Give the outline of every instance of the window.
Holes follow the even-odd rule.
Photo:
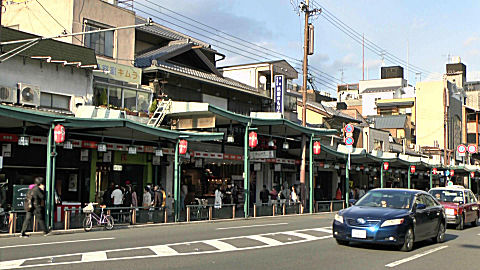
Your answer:
[[[148,112],[150,104],[151,98],[151,93],[127,88],[111,86],[104,85],[100,83],[96,83],[94,87],[93,104],[96,106],[110,106],[116,109],[124,108],[131,111]]]
[[[45,108],[49,108],[66,110],[70,110],[70,101],[71,97],[69,96],[60,95],[49,93],[41,92],[40,102],[40,106]]]
[[[469,192],[471,198],[471,202],[474,203],[478,202],[477,201],[477,199],[474,194],[470,191]]]
[[[427,207],[432,207],[437,205],[437,204],[432,197],[428,196],[425,195],[424,198],[425,204],[426,202]]]
[[[96,85],[94,88],[93,103],[94,105],[99,106],[104,105],[104,106],[108,105],[108,88],[105,86],[100,85]]]
[[[111,57],[113,57],[114,31],[108,31],[106,32],[101,32],[89,34],[85,34],[85,46],[89,48],[94,49],[96,54]],[[85,30],[87,31],[91,31],[108,28],[87,22]]]
[[[109,105],[111,105],[119,108],[122,107],[122,89],[117,87],[109,87],[109,101],[108,99]]]
[[[138,98],[137,105],[138,111],[140,111],[147,112],[149,109],[150,98],[150,94],[145,92],[140,92],[139,90],[138,94]]]
[[[384,151],[383,150],[383,141],[378,140],[374,139],[374,150]]]
[[[136,91],[132,90],[124,89],[124,106],[125,108],[133,111],[136,110]]]

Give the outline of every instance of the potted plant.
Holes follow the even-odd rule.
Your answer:
[[[152,117],[157,108],[158,104],[158,100],[156,99],[154,99],[151,104],[149,110],[149,117]]]

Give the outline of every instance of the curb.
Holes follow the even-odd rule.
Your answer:
[[[285,217],[310,216],[318,216],[336,213],[337,211],[332,212],[311,213],[286,215],[269,216],[241,218],[229,219],[208,220],[185,222],[180,222],[160,223],[156,223],[132,225],[116,225],[114,228],[115,230],[130,229],[151,227],[168,226],[176,226],[197,224],[220,223],[242,221],[248,220],[267,219],[271,219]],[[60,235],[80,233],[86,233],[83,228],[78,229],[60,230],[54,230],[49,233],[48,236],[53,235]],[[13,234],[0,234],[0,238],[10,238],[19,237],[21,233],[17,233]],[[32,236],[42,236],[44,232],[30,232],[29,235]],[[97,231],[101,231],[105,230],[99,227],[91,229],[93,232]]]

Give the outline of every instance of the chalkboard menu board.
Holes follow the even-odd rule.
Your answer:
[[[13,185],[13,198],[12,209],[15,210],[24,210],[24,204],[25,198],[29,189],[29,186],[27,185]]]

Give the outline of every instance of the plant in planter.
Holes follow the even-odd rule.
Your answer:
[[[149,115],[152,116],[156,110],[158,106],[158,100],[156,99],[154,99],[151,104],[149,110]]]

